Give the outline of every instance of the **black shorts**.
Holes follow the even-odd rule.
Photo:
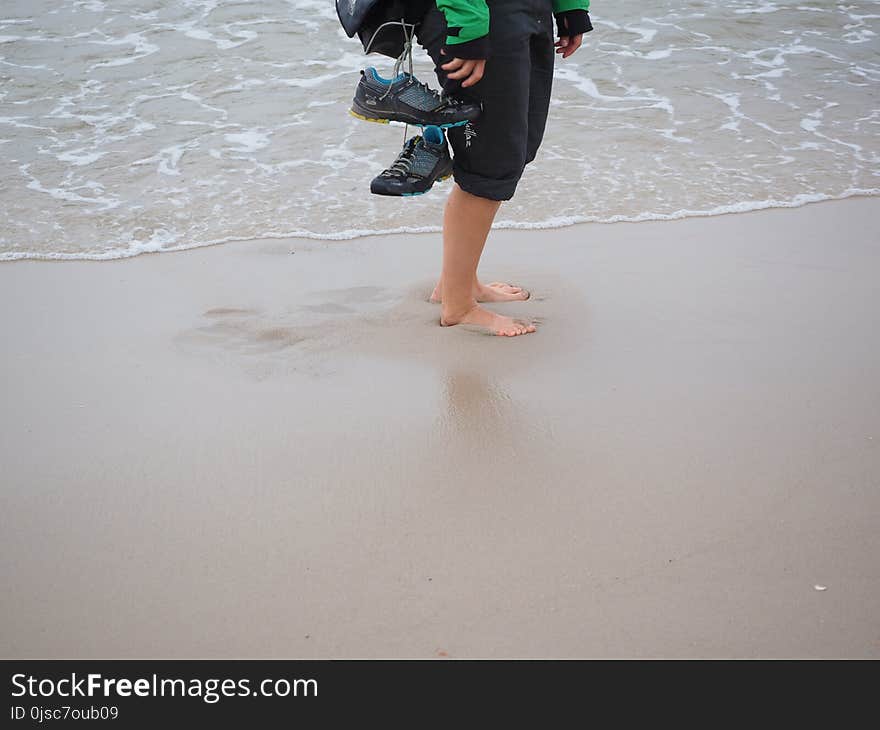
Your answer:
[[[549,107],[555,54],[552,0],[486,0],[490,10],[490,54],[482,80],[472,87],[461,89],[457,82],[448,80],[440,65],[451,60],[439,53],[446,39],[446,24],[444,14],[432,3],[418,29],[417,39],[434,61],[438,78],[446,91],[483,103],[483,111],[479,119],[447,131],[454,153],[454,178],[462,189],[474,195],[494,200],[508,200],[513,196],[525,166],[534,159],[543,137]]]

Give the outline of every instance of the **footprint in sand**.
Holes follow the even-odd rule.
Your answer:
[[[188,354],[225,361],[235,361],[249,371],[327,370],[334,354],[343,349],[350,350],[384,332],[393,332],[396,340],[401,332],[416,332],[416,339],[434,334],[434,308],[423,303],[417,291],[401,292],[374,286],[302,292],[302,303],[291,302],[290,308],[272,312],[250,307],[220,306],[205,310],[196,324],[175,337],[176,346]]]
[[[236,352],[254,354],[279,352],[295,346],[309,339],[309,333],[297,327],[274,323],[259,310],[227,307],[211,308],[202,314],[209,322],[183,332],[177,338],[178,343],[185,346],[206,346]]]

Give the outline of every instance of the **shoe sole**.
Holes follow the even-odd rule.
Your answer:
[[[429,126],[435,126],[445,129],[466,125],[471,120],[465,120],[453,123],[435,124],[398,119],[394,119],[378,117],[373,117],[367,116],[363,113],[352,108],[348,110],[350,115],[363,121],[384,124],[388,124],[395,122],[423,128]]]
[[[423,195],[429,192],[437,183],[442,182],[454,176],[450,173],[450,174],[440,177],[435,180],[431,187],[424,191],[419,192],[401,193],[397,194],[391,193],[376,193],[371,190],[374,194],[390,197],[414,197]]]
[[[450,175],[445,176],[437,178],[429,189],[421,192],[405,193],[402,194],[398,197],[414,197],[423,195],[430,191],[436,183],[442,182],[452,177],[451,173]]]

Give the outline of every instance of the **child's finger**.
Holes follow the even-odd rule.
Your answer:
[[[567,58],[573,54],[578,50],[581,45],[582,41],[582,36],[578,35],[571,38],[570,42],[565,49],[563,54],[563,58]]]
[[[483,62],[475,62],[472,73],[470,75],[462,84],[463,89],[464,88],[472,86],[479,82],[483,77],[485,65]]]
[[[453,58],[452,60],[445,64],[441,66],[444,70],[455,70],[460,68],[465,62],[465,60],[457,58]]]
[[[471,75],[475,64],[475,61],[464,61],[459,69],[451,73],[447,74],[447,78],[456,80],[466,78]]]

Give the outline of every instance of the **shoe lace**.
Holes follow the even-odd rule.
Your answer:
[[[452,106],[459,106],[463,101],[448,96],[444,93],[433,90],[426,84],[417,80],[413,72],[413,42],[415,38],[415,25],[406,23],[405,19],[401,18],[400,23],[404,36],[404,43],[402,51],[395,61],[393,72],[393,78],[397,77],[406,62],[408,65],[410,83],[417,83],[423,91],[431,95],[437,102],[438,107],[443,105]],[[377,28],[365,49],[365,53],[369,53],[378,33],[385,27],[389,25],[396,25],[399,21],[388,21]],[[394,85],[389,83],[387,90],[379,97],[382,101],[390,94]],[[408,133],[408,124],[404,130],[404,142]]]
[[[399,22],[402,28],[404,35],[404,43],[402,51],[395,61],[393,72],[393,79],[398,76],[405,62],[408,62],[409,74],[410,78],[413,78],[413,64],[412,51],[413,41],[415,37],[415,25],[406,24],[404,17]],[[380,30],[387,25],[396,25],[398,21],[389,21],[379,26],[365,50],[365,53],[369,53],[373,41]],[[382,95],[380,99],[386,98],[390,93],[393,85],[389,85],[388,89]]]
[[[386,177],[405,176],[409,174],[413,163],[416,144],[413,140],[411,143],[407,144],[390,167],[383,171],[380,175]]]
[[[417,84],[423,91],[425,93],[429,95],[437,102],[437,106],[457,106],[461,104],[462,100],[452,96],[447,95],[444,91],[438,91],[429,87],[426,83],[419,81],[413,76],[413,82]]]
[[[431,88],[425,83],[414,79],[414,81],[422,91],[430,96],[439,104],[444,101],[444,95],[440,92],[437,91]]]

